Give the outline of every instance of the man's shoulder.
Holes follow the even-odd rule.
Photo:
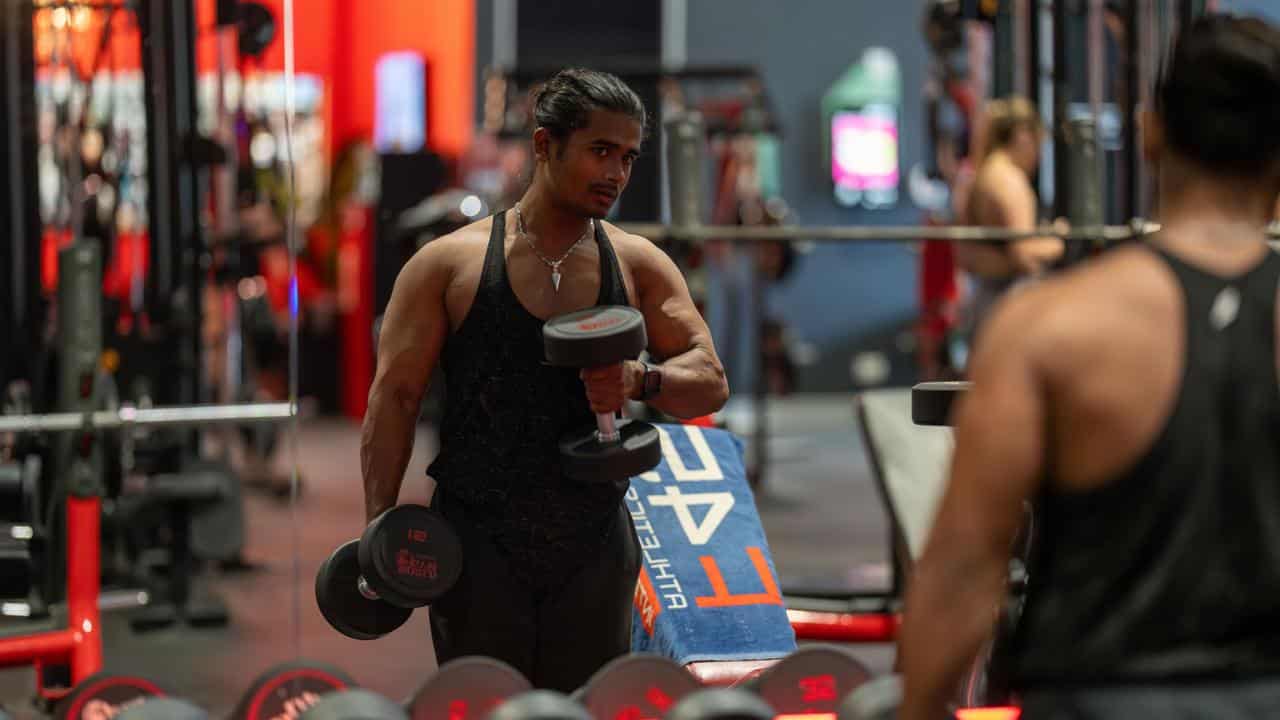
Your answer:
[[[1010,294],[1000,310],[1005,328],[1024,328],[1031,347],[1039,347],[1051,355],[1085,345],[1116,342],[1126,323],[1140,322],[1149,310],[1168,303],[1167,281],[1159,261],[1146,249],[1135,246],[1112,250],[1102,256]]]
[[[493,218],[489,217],[467,225],[452,232],[429,241],[416,251],[410,262],[422,265],[448,265],[467,258],[478,253],[482,254],[487,246],[493,223]]]
[[[611,243],[622,261],[633,267],[648,269],[655,267],[655,263],[670,259],[659,246],[649,239],[643,236],[628,232],[622,228],[609,222],[602,222]]]
[[[400,273],[415,285],[425,285],[446,286],[460,269],[473,262],[482,262],[492,227],[492,217],[483,219],[431,240],[418,249],[408,261]]]

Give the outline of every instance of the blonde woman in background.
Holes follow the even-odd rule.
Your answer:
[[[1038,226],[1038,201],[1031,180],[1038,168],[1045,129],[1035,106],[1024,97],[1011,96],[991,101],[984,110],[984,122],[978,123],[982,137],[977,139],[979,163],[962,209],[961,224],[1024,230]],[[969,314],[970,326],[976,331],[997,299],[1019,282],[1038,276],[1063,255],[1063,241],[1054,237],[1037,237],[1006,243],[960,243],[957,247],[957,262],[970,276],[973,285]]]

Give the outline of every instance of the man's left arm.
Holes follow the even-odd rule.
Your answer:
[[[899,647],[901,668],[905,676],[903,719],[915,720],[940,718],[960,679],[992,629],[996,611],[1005,600],[1010,548],[1024,518],[1023,502],[1034,494],[1042,473],[1046,441],[1045,383],[1031,347],[1038,307],[1023,297],[1004,302],[985,330],[970,368],[973,385],[958,407],[955,434],[955,448],[949,480],[925,548],[909,580]]]
[[[661,375],[660,392],[644,400],[651,406],[675,418],[690,418],[717,412],[727,400],[729,391],[723,367],[714,346],[708,326],[693,302],[685,279],[671,258],[659,248],[646,240],[643,244],[639,262],[633,264],[637,305],[645,316],[650,354]],[[623,364],[631,399],[640,399],[644,388],[643,367],[638,362],[630,361]]]

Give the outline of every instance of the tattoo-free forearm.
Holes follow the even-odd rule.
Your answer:
[[[691,418],[717,412],[727,400],[729,391],[723,367],[716,361],[714,353],[700,346],[696,346],[661,363],[662,381],[661,391],[654,397],[647,400],[648,404],[669,415],[678,418]]]
[[[923,559],[911,578],[900,641],[900,662],[905,678],[905,702],[899,717],[903,720],[936,720],[944,716],[941,711],[957,689],[960,680],[992,630],[996,612],[1004,598],[1005,577],[997,563],[979,561],[968,563],[957,558],[939,558],[934,562]]]
[[[362,427],[361,456],[366,522],[371,520],[397,503],[402,481],[412,453],[416,423],[419,411],[419,400],[409,397],[406,391],[384,390],[375,387],[370,394],[369,403]]]

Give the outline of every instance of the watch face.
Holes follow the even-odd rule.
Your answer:
[[[644,393],[645,397],[651,397],[659,392],[661,385],[661,373],[655,368],[646,365],[646,371],[644,377]]]

